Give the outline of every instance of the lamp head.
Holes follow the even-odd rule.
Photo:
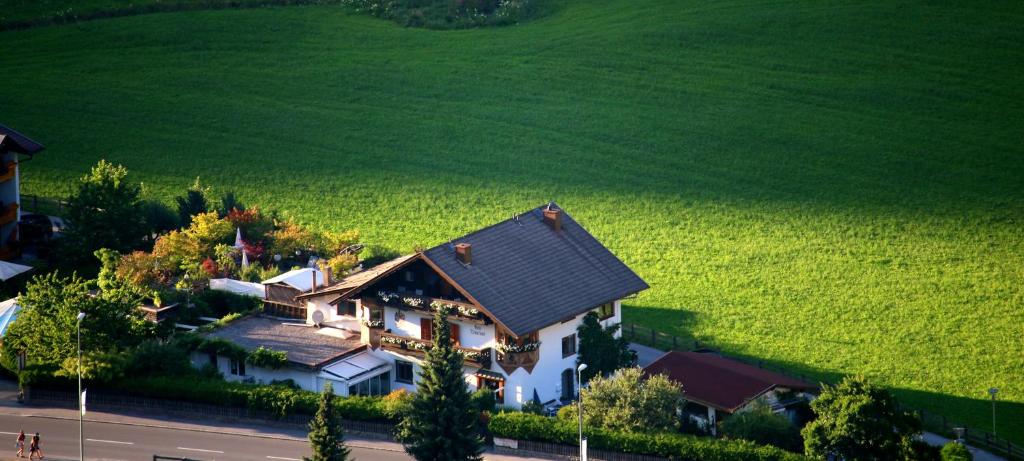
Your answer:
[[[583,370],[587,369],[587,364],[583,363],[579,365],[577,369],[578,372],[582,372]]]
[[[996,394],[1000,391],[998,390],[1000,389],[993,387],[989,389],[988,388],[988,392],[992,398],[995,398]]]
[[[76,318],[76,320],[79,324],[86,316],[87,315],[83,312],[79,312]]]

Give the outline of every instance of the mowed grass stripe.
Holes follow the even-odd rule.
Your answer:
[[[241,198],[329,228],[362,228],[367,241],[403,250],[446,240],[555,198],[654,287],[628,304],[627,319],[822,377],[861,372],[896,389],[906,402],[982,428],[991,424],[985,388],[1001,387],[999,432],[1024,442],[1024,356],[1024,237],[1024,156],[1018,139],[1024,116],[1024,90],[1016,81],[1022,70],[1022,5],[1014,2],[699,2],[660,0],[563,1],[551,16],[513,27],[444,32],[411,29],[325,7],[170,13],[0,33],[3,122],[47,143],[48,150],[25,167],[25,191],[58,197],[70,191],[72,181],[100,157],[126,164],[154,197],[171,198],[198,176],[221,191],[234,189]]]

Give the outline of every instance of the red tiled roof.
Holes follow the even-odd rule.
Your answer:
[[[671,380],[678,382],[682,385],[684,396],[689,400],[731,413],[757,397],[777,387],[801,391],[817,390],[812,384],[711,353],[685,352],[671,351],[643,369],[646,375],[666,374]]]

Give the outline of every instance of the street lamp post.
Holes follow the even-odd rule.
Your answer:
[[[577,404],[578,406],[579,430],[580,461],[585,459],[583,440],[583,434],[582,430],[583,426],[582,401],[582,381],[581,377],[582,371],[586,369],[587,365],[585,363],[578,365],[577,370],[578,396]]]
[[[190,277],[187,271],[184,276],[184,279],[186,287],[186,309],[191,308],[190,298],[191,286]]]
[[[77,329],[77,341],[78,369],[79,424],[80,460],[84,461],[84,402],[82,396],[82,362],[81,339],[81,321],[85,318],[86,314],[82,312],[78,312],[76,323]]]
[[[987,390],[990,395],[992,402],[992,431],[994,437],[996,434],[996,396],[999,390],[998,388],[993,387]]]

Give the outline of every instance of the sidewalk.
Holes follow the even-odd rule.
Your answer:
[[[261,424],[210,419],[197,419],[183,420],[175,418],[151,416],[134,413],[115,413],[96,411],[88,411],[85,421],[169,429],[236,435],[303,442],[307,440],[306,430],[282,426],[278,427],[271,423]],[[78,411],[71,409],[24,406],[0,397],[0,414],[28,417],[61,419],[78,421]],[[403,446],[393,441],[354,435],[348,435],[345,440],[346,444],[353,447],[384,451],[404,452]],[[488,451],[483,457],[489,461],[539,461],[548,458],[531,458],[492,453]],[[0,461],[6,461],[8,458],[0,458]]]

